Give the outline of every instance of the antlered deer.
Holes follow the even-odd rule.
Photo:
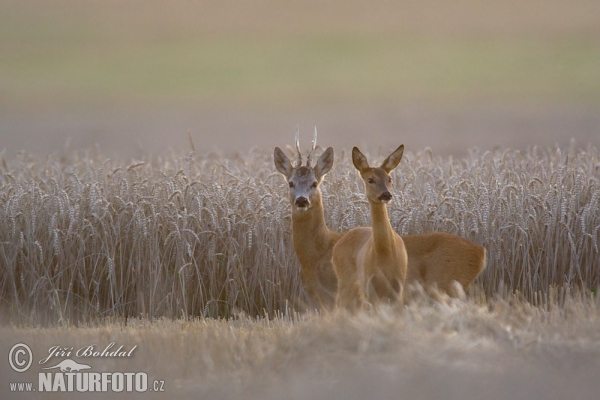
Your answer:
[[[316,144],[317,133],[316,127],[311,149],[307,157],[306,165],[302,165],[302,156],[297,132],[296,137],[297,160],[294,166],[278,146],[274,151],[274,162],[277,169],[288,181],[292,215],[292,234],[295,251],[301,266],[301,278],[304,289],[309,299],[309,307],[331,309],[335,304],[335,299],[337,291],[337,279],[331,261],[333,247],[342,235],[327,228],[325,221],[322,196],[319,186],[324,176],[332,167],[334,154],[331,147],[327,148],[317,161],[314,167],[310,167]]]

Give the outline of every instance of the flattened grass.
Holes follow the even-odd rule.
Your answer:
[[[15,329],[0,327],[0,341],[4,353],[15,343],[28,343],[32,349],[35,361],[28,372],[18,375],[5,363],[0,364],[1,390],[8,391],[7,380],[36,381],[41,367],[56,364],[61,358],[54,358],[45,365],[38,365],[37,361],[47,356],[49,347],[56,346],[77,349],[94,344],[100,351],[112,342],[128,350],[137,345],[131,358],[81,358],[77,360],[92,366],[92,371],[142,371],[147,373],[150,384],[156,379],[164,381],[165,393],[157,394],[188,398],[262,399],[266,398],[319,399],[393,397],[401,393],[417,399],[434,398],[457,399],[478,398],[483,391],[489,399],[503,399],[522,392],[529,398],[593,397],[600,388],[596,376],[600,363],[600,317],[598,300],[587,294],[550,290],[543,306],[535,306],[514,295],[488,301],[477,298],[466,301],[447,300],[437,304],[424,297],[417,297],[412,304],[400,311],[383,307],[374,312],[353,315],[343,312],[322,315],[306,314],[279,314],[270,318],[223,320],[205,319],[183,320],[115,320],[96,326]],[[140,393],[139,398],[152,398],[153,393]]]

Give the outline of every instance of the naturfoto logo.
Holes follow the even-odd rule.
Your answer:
[[[127,358],[132,357],[138,345],[129,348],[123,345],[117,346],[113,341],[104,347],[93,344],[77,348],[72,347],[54,346],[48,349],[47,355],[38,361],[38,365],[43,366],[38,373],[38,384],[36,388],[32,382],[10,382],[10,392],[146,392],[164,392],[164,380],[154,380],[150,387],[147,372],[94,372],[93,364],[86,360],[113,358]],[[19,373],[27,371],[31,367],[34,356],[29,346],[24,343],[14,344],[9,353],[9,364],[14,371]],[[84,360],[76,360],[72,358],[83,358]]]

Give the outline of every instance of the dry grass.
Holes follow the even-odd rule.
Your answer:
[[[108,160],[101,154],[82,152],[69,156],[53,156],[43,160],[22,153],[1,159],[0,196],[0,261],[0,303],[4,321],[15,324],[41,324],[98,322],[108,317],[228,317],[239,313],[255,316],[274,315],[302,304],[297,262],[291,242],[289,206],[285,181],[275,173],[270,151],[255,150],[228,160],[217,154],[176,156],[126,163]],[[594,290],[600,283],[598,236],[600,228],[600,162],[597,148],[576,151],[576,147],[487,152],[472,151],[467,159],[439,158],[427,150],[407,153],[396,174],[396,200],[389,208],[392,225],[401,234],[441,231],[459,234],[487,247],[489,265],[476,283],[488,297],[517,291],[530,301],[538,303],[552,286]],[[369,222],[362,186],[344,154],[338,154],[336,164],[322,186],[328,226],[341,232]]]
[[[56,345],[78,348],[95,343],[101,348],[112,342],[127,347],[138,346],[132,359],[78,359],[92,365],[94,371],[145,371],[151,380],[160,379],[166,381],[164,397],[225,399],[242,398],[336,399],[397,398],[433,399],[509,398],[582,399],[594,398],[600,388],[596,375],[600,364],[600,304],[591,294],[575,294],[551,290],[545,307],[536,307],[514,295],[487,302],[482,299],[433,303],[428,298],[420,297],[402,310],[380,308],[377,312],[352,315],[342,312],[319,316],[308,314],[280,315],[273,319],[195,320],[169,320],[114,322],[97,327],[57,328],[0,329],[0,341],[5,347],[18,342],[30,343],[36,361],[47,355],[48,349]],[[0,364],[2,380],[37,381],[38,364],[25,374],[15,374],[5,362]],[[141,393],[136,398],[153,398],[150,393]],[[46,398],[65,398],[60,394],[49,394]]]

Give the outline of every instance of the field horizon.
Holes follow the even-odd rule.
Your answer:
[[[460,0],[450,5],[442,1],[365,4],[358,1],[301,1],[283,5],[266,0],[199,2],[178,0],[170,2],[129,0],[123,2],[58,0],[54,2],[1,0],[0,49],[5,56],[0,69],[0,140],[8,152],[26,151],[43,157],[62,150],[68,141],[75,150],[96,145],[112,157],[142,158],[146,153],[168,156],[168,147],[177,153],[187,150],[188,131],[203,147],[199,153],[217,149],[230,157],[249,148],[286,145],[298,124],[307,131],[316,126],[329,137],[335,149],[357,144],[373,153],[381,146],[392,147],[402,140],[413,150],[431,147],[436,154],[466,157],[468,148],[525,150],[531,144],[568,146],[570,139],[600,147],[600,46],[600,7],[597,1],[579,0],[574,2],[530,0],[509,3]]]

